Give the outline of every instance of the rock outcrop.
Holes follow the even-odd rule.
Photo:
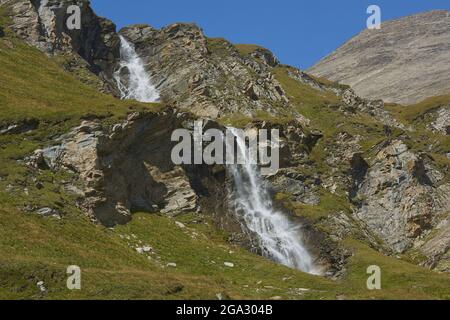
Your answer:
[[[450,272],[450,219],[448,218],[437,225],[435,234],[430,237],[424,243],[420,248],[420,252],[425,256],[427,260],[423,264],[428,267],[442,272]]]
[[[163,101],[168,102],[182,109],[186,109],[199,116],[215,118],[227,113],[240,113],[248,115],[254,114],[260,109],[276,115],[276,109],[288,106],[288,100],[281,86],[270,71],[270,68],[278,63],[276,59],[268,50],[256,52],[253,56],[241,56],[234,46],[224,39],[207,39],[200,28],[195,25],[178,23],[157,30],[147,25],[138,25],[126,27],[119,33],[136,45],[136,50],[146,64],[153,81],[160,93]]]
[[[359,179],[357,195],[360,202],[360,207],[354,215],[363,222],[372,233],[382,240],[394,253],[402,253],[415,245],[420,245],[419,240],[423,240],[433,228],[440,224],[450,208],[448,197],[449,184],[442,184],[431,177],[436,175],[431,172],[433,168],[426,167],[422,158],[409,150],[407,146],[400,140],[396,140],[380,151],[368,168],[363,179]]]
[[[372,99],[382,99],[387,102],[406,104],[416,103],[429,97],[449,93],[450,89],[450,28],[450,13],[445,10],[440,10],[414,15],[396,20],[383,22],[380,30],[365,30],[319,62],[307,71],[311,74],[350,85],[359,96]]]
[[[443,106],[436,110],[432,110],[423,116],[430,118],[427,127],[431,131],[445,135],[450,135],[450,105],[446,105],[448,106]]]
[[[111,80],[120,56],[119,50],[120,46],[120,40],[117,34],[115,25],[109,20],[97,16],[91,8],[89,0],[64,0],[60,1],[38,0],[15,0],[11,1],[1,0],[10,7],[10,15],[13,21],[11,28],[16,34],[27,42],[48,54],[69,53],[78,55],[81,59],[72,58],[72,68],[79,67],[88,69],[93,73],[99,76],[101,80],[107,83]],[[80,9],[81,29],[68,29],[67,21],[73,13],[67,10],[72,5],[77,5]],[[111,85],[104,85],[109,87],[109,92],[113,90]]]
[[[169,111],[161,114],[131,114],[128,119],[109,128],[103,128],[96,122],[85,121],[66,135],[60,138],[60,144],[36,151],[30,162],[35,168],[66,169],[78,175],[83,188],[83,199],[80,205],[92,218],[107,226],[126,223],[131,219],[131,211],[161,212],[173,215],[183,212],[192,212],[196,210],[198,197],[191,187],[187,175],[181,167],[173,165],[170,157],[173,144],[170,143],[172,131],[182,126],[184,115]]]

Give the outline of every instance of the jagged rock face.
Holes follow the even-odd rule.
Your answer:
[[[444,106],[437,109],[427,113],[425,116],[431,118],[427,127],[430,130],[436,133],[438,133],[446,135],[450,135],[450,106]]]
[[[400,123],[385,109],[385,103],[381,100],[376,100],[364,99],[357,95],[353,89],[346,86],[341,85],[333,87],[334,86],[327,86],[317,81],[308,74],[297,69],[293,68],[288,70],[288,75],[292,78],[313,88],[322,91],[333,91],[341,100],[340,108],[343,113],[350,114],[355,113],[356,111],[364,113],[369,115],[384,124],[384,125],[404,129],[404,125]]]
[[[360,97],[375,99],[382,99],[388,102],[407,104],[416,103],[426,98],[450,92],[450,27],[450,15],[448,11],[442,10],[419,14],[391,21],[383,22],[380,30],[365,30],[308,70],[311,74],[350,85]]]
[[[119,49],[120,41],[115,31],[116,27],[111,21],[97,16],[92,10],[88,0],[64,0],[60,1],[42,0],[15,0],[10,3],[13,22],[12,28],[16,34],[32,45],[49,54],[61,52],[73,52],[79,54],[89,65],[90,70],[106,79],[111,79],[117,62],[120,57]],[[81,10],[81,29],[68,30],[67,20],[71,14],[67,14],[67,8],[72,5],[78,5]]]
[[[448,218],[437,225],[435,235],[427,241],[420,247],[420,251],[426,256],[427,260],[424,264],[426,266],[442,272],[450,272],[450,219]],[[446,193],[450,192],[448,189]]]
[[[394,118],[392,116],[384,107],[384,102],[381,100],[372,100],[364,99],[358,96],[353,89],[346,89],[338,92],[344,103],[349,107],[354,108],[371,116],[387,126],[401,128],[399,129],[404,129],[404,125],[400,123]]]
[[[448,184],[439,185],[439,181],[432,181],[429,170],[425,167],[423,159],[410,151],[402,141],[396,140],[380,151],[368,169],[364,179],[359,183],[358,194],[362,205],[354,215],[363,222],[371,232],[384,241],[387,246],[394,252],[401,253],[413,246],[417,240],[423,239],[433,227],[439,223],[444,213],[449,210],[448,195]]]
[[[225,40],[207,39],[199,28],[190,24],[174,24],[158,30],[146,25],[131,26],[119,31],[123,36],[135,44],[137,52],[145,62],[155,84],[160,93],[163,100],[170,102],[183,109],[187,109],[197,115],[212,118],[216,118],[225,113],[240,112],[248,115],[253,113],[257,110],[264,110],[275,113],[275,106],[282,107],[287,105],[288,100],[281,86],[271,73],[269,67],[276,65],[277,61],[269,51],[265,50],[256,51],[252,56],[242,57],[232,45]]]
[[[243,234],[237,219],[228,209],[228,198],[229,183],[223,166],[191,165],[176,166],[172,163],[171,153],[175,143],[171,141],[172,131],[181,128],[192,130],[192,119],[186,114],[169,109],[159,113],[134,113],[129,115],[127,119],[108,128],[103,127],[96,121],[85,121],[57,140],[59,144],[35,152],[27,161],[30,166],[38,169],[67,170],[75,173],[79,178],[72,183],[82,186],[71,185],[65,186],[69,193],[74,190],[79,197],[79,207],[96,221],[106,226],[112,226],[129,222],[133,212],[140,211],[152,213],[162,213],[170,216],[201,211],[210,214],[219,227],[232,233],[233,241],[244,246],[250,241]],[[211,125],[219,128],[218,124],[206,121],[205,126]]]
[[[37,151],[31,162],[37,167],[65,168],[77,173],[84,185],[82,208],[90,215],[106,226],[129,222],[132,211],[161,212],[172,215],[183,212],[192,212],[196,210],[198,197],[191,187],[187,175],[181,167],[173,165],[170,155],[172,147],[171,138],[172,131],[182,126],[183,116],[170,112],[161,114],[132,114],[122,123],[118,123],[110,129],[101,128],[98,123],[85,121],[61,139],[61,144]]]

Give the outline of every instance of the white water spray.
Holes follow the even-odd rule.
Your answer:
[[[300,230],[301,226],[292,224],[286,215],[275,210],[266,185],[258,170],[258,166],[253,164],[249,161],[246,149],[245,141],[236,133],[236,129],[230,128],[231,132],[237,137],[237,150],[246,160],[244,165],[229,165],[228,169],[231,173],[234,179],[235,192],[234,197],[234,204],[236,213],[245,227],[257,236],[260,249],[261,249],[264,256],[286,266],[313,274],[320,274],[316,270],[313,264],[312,258],[302,243]]]
[[[114,77],[117,83],[118,88],[121,94],[121,99],[134,99],[141,102],[155,102],[159,100],[159,94],[152,82],[145,68],[142,60],[136,52],[134,47],[124,37],[120,36],[121,46],[120,50],[121,60],[119,70],[115,72]],[[128,81],[124,82],[121,78],[121,71],[126,68],[129,74]]]

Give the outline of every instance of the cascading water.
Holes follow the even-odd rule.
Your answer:
[[[233,200],[236,213],[245,227],[257,236],[260,249],[262,250],[263,255],[281,264],[312,274],[319,274],[314,267],[312,258],[301,242],[300,225],[293,225],[286,215],[275,210],[265,182],[261,176],[257,165],[251,164],[245,151],[246,149],[245,140],[242,140],[234,128],[228,128],[235,136],[237,140],[237,152],[241,154],[246,161],[244,165],[228,165],[228,169],[231,173],[234,179],[234,185],[235,189]]]
[[[257,236],[258,243],[263,255],[281,264],[313,274],[319,274],[314,267],[312,258],[301,241],[300,226],[294,224],[282,213],[274,210],[265,182],[261,177],[257,165],[252,164],[247,154],[245,142],[233,127],[229,129],[237,139],[237,150],[245,160],[245,165],[228,165],[227,167],[234,179],[235,190],[234,199],[235,210],[241,221],[247,229]],[[133,99],[143,102],[154,102],[159,99],[159,95],[146,71],[143,63],[137,54],[134,48],[126,39],[121,36],[121,61],[120,68],[114,75],[123,99]],[[127,82],[122,81],[121,76],[124,68],[128,70],[129,78]]]
[[[136,52],[134,47],[122,36],[120,36],[121,45],[120,49],[121,61],[119,70],[115,72],[114,76],[122,99],[134,99],[141,102],[155,102],[159,100],[159,94],[152,82],[145,68],[142,60]],[[122,81],[122,72],[125,68],[129,73],[127,81]]]

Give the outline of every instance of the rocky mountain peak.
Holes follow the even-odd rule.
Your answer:
[[[426,98],[450,92],[450,75],[448,71],[450,67],[450,13],[446,10],[436,10],[389,21],[383,22],[380,30],[365,30],[347,42],[308,70],[311,74],[350,85],[359,96],[374,99],[382,99],[388,102],[407,104],[417,103]]]

